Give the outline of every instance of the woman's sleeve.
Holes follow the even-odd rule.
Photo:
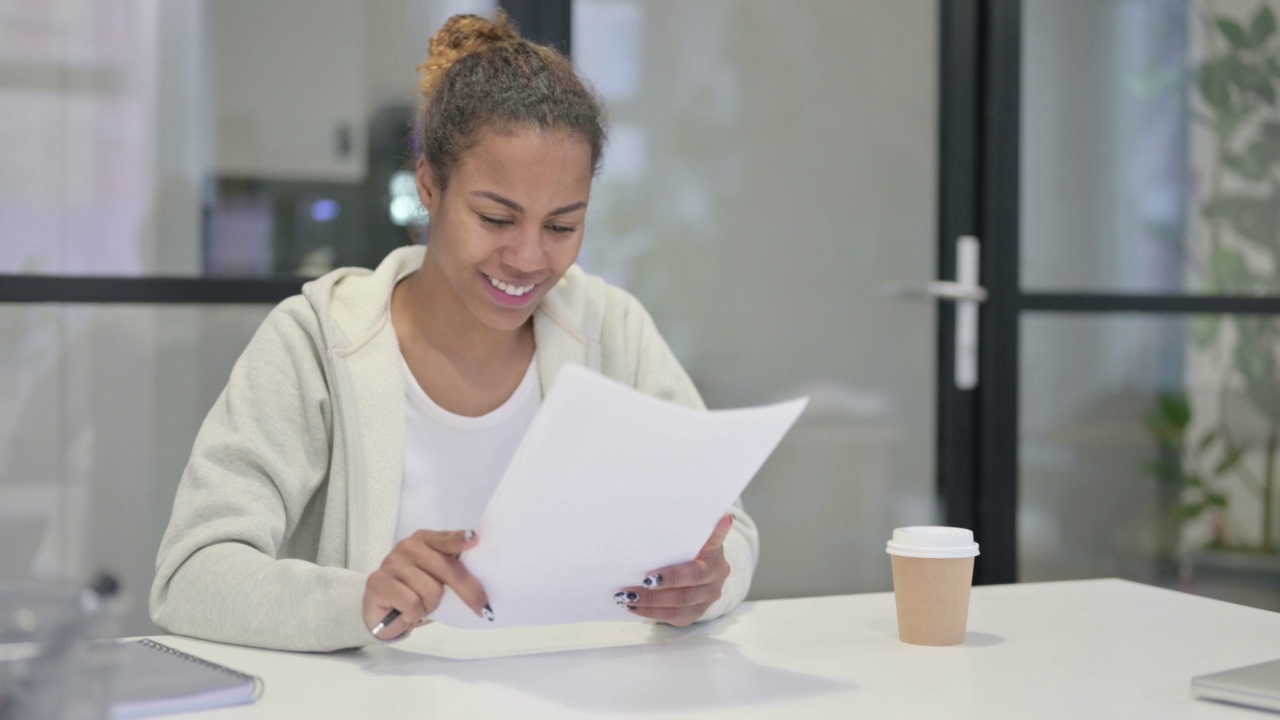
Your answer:
[[[606,323],[606,328],[622,328],[627,351],[624,355],[633,363],[633,386],[647,394],[690,407],[705,409],[705,405],[692,381],[662,337],[649,314],[634,297],[615,289],[622,298],[615,307],[619,307],[624,320],[619,323]],[[723,587],[721,596],[698,621],[714,619],[733,610],[747,595],[759,555],[759,538],[755,523],[745,511],[739,498],[730,509],[735,521],[724,543],[724,553],[730,567],[730,574]]]
[[[305,512],[327,483],[333,438],[333,418],[315,314],[303,298],[294,298],[277,307],[266,319],[234,367],[228,383],[202,425],[177,491],[169,525],[160,546],[149,604],[153,620],[168,631],[218,641],[278,649],[324,651],[371,643],[361,612],[365,576],[357,571],[280,557],[287,543],[316,546],[321,508],[312,508],[302,532],[297,532]]]

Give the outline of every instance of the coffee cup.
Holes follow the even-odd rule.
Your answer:
[[[934,646],[956,645],[965,642],[969,600],[973,572],[974,558],[979,552],[971,530],[960,528],[933,526],[895,528],[886,548],[891,557],[894,590],[900,641],[911,644]]]

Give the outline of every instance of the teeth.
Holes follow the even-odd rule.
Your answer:
[[[492,285],[507,294],[516,297],[522,296],[533,290],[536,284],[519,287],[508,284],[494,278],[486,275]]]

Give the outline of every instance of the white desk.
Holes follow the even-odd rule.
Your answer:
[[[429,626],[402,643],[326,655],[295,654],[249,649],[169,636],[156,639],[264,678],[266,693],[256,704],[193,714],[191,718],[580,718],[584,717],[805,718],[1268,718],[1270,714],[1190,699],[1189,680],[1193,675],[1280,657],[1280,615],[1115,579],[974,588],[967,644],[944,649],[910,646],[897,642],[893,598],[889,593],[749,603],[730,617],[688,631],[642,625],[604,625],[465,632]]]

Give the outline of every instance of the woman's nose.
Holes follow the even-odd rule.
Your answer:
[[[517,271],[524,273],[536,272],[542,270],[545,266],[546,262],[540,235],[540,228],[535,226],[517,233],[504,255],[505,262]]]

